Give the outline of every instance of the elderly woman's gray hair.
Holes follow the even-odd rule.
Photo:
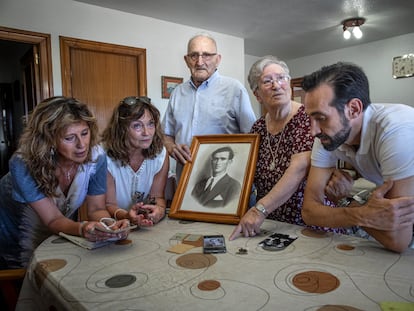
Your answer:
[[[289,69],[286,63],[285,62],[280,60],[276,57],[271,55],[267,55],[262,57],[255,62],[251,67],[250,72],[249,70],[248,81],[252,92],[256,91],[258,87],[259,80],[262,74],[264,69],[269,65],[274,64],[278,65],[282,67],[286,74],[289,74]]]

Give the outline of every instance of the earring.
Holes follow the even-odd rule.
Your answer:
[[[50,150],[50,158],[51,160],[55,160],[55,149],[53,146]]]

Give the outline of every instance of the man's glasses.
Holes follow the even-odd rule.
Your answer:
[[[124,98],[122,101],[122,103],[124,103],[128,105],[134,105],[138,103],[138,102],[142,102],[146,104],[151,104],[151,100],[149,97],[143,96],[135,97],[137,96],[131,96]]]
[[[216,53],[201,53],[203,54],[195,53],[191,53],[186,55],[193,61],[196,61],[200,58],[198,57],[202,57],[203,60],[207,61],[211,60],[212,57],[218,54]]]
[[[277,82],[280,86],[285,85],[290,81],[291,77],[287,74],[280,74],[270,77],[266,77],[262,80],[262,84],[263,84],[265,88],[269,88],[273,87],[274,83]]]

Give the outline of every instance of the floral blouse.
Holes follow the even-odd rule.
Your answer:
[[[258,159],[255,172],[254,183],[257,189],[257,201],[265,196],[282,177],[289,166],[291,159],[294,154],[311,151],[314,139],[310,132],[310,120],[305,111],[303,104],[289,122],[288,122],[283,130],[275,135],[270,134],[267,130],[264,115],[254,123],[250,132],[260,134],[260,142]],[[304,179],[290,198],[269,215],[268,218],[289,223],[306,226],[302,218],[301,213],[306,183],[306,179]],[[322,228],[312,226],[312,228],[325,231],[332,231],[340,233],[346,233],[345,229],[341,228]],[[328,200],[326,204],[333,205]]]

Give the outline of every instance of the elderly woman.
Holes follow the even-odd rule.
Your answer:
[[[107,182],[108,186],[107,199],[107,208],[116,219],[127,219],[140,226],[151,226],[157,223],[165,216],[166,202],[164,195],[169,167],[168,155],[163,144],[163,134],[160,124],[160,113],[147,97],[137,97],[131,96],[122,100],[115,109],[108,125],[103,134],[103,144],[107,153],[108,169]]]
[[[96,120],[86,105],[72,98],[60,97],[52,97],[38,104],[33,111],[21,136],[18,149],[10,161],[10,172],[0,180],[0,268],[5,269],[26,267],[35,248],[45,239],[52,234],[63,233],[82,236],[92,241],[126,237],[128,232],[120,234],[102,232],[94,228],[104,229],[99,220],[110,216],[105,207],[106,177],[106,158],[102,149],[97,145],[98,133]],[[77,211],[86,199],[89,222],[77,222]],[[124,220],[116,223],[114,229],[127,226],[129,222]]]
[[[260,227],[265,218],[296,224],[304,226],[305,224],[301,216],[304,190],[308,170],[310,166],[310,156],[314,140],[310,131],[310,120],[306,113],[303,105],[291,99],[292,91],[290,85],[289,69],[286,63],[272,56],[266,56],[253,63],[248,76],[250,87],[259,103],[268,111],[252,125],[251,133],[258,133],[260,137],[260,146],[254,181],[257,191],[257,204],[245,214],[229,238],[231,240],[242,234],[246,237],[255,235],[260,232]],[[342,229],[337,229],[336,232],[346,232]],[[317,228],[332,231],[329,228]]]

